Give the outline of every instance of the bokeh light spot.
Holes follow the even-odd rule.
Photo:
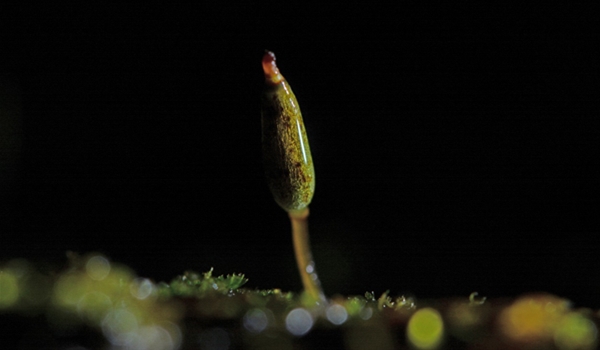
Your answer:
[[[256,308],[250,310],[244,315],[243,320],[244,327],[249,331],[255,333],[259,333],[265,330],[268,325],[268,318],[266,314],[263,310]]]
[[[593,322],[582,315],[575,313],[570,313],[561,319],[554,334],[554,341],[557,347],[562,350],[577,349],[595,349],[597,345],[597,330],[596,326]]]
[[[499,315],[499,324],[502,332],[508,339],[519,343],[542,342],[548,342],[552,340],[553,330],[568,307],[568,303],[565,301],[556,297],[548,295],[533,295],[535,296],[522,297],[516,300]]]
[[[152,294],[155,289],[154,285],[149,279],[145,278],[136,278],[130,285],[130,292],[132,296],[138,299],[143,300],[147,298]]]
[[[287,330],[291,333],[296,336],[301,336],[305,334],[312,328],[313,324],[313,319],[311,315],[308,311],[303,308],[296,308],[288,313],[285,321]]]
[[[117,309],[109,312],[102,321],[102,331],[105,336],[112,344],[121,346],[130,344],[134,340],[135,334],[138,328],[138,321],[134,314],[125,309]]]
[[[132,342],[128,345],[127,349],[152,349],[171,350],[175,349],[175,345],[168,331],[159,326],[154,325],[142,327],[136,332]]]
[[[348,314],[346,310],[342,305],[337,304],[333,304],[327,308],[326,312],[326,316],[328,320],[332,323],[336,325],[340,325],[344,323],[347,319],[348,318]]]
[[[80,315],[87,317],[91,321],[95,323],[99,323],[103,317],[110,309],[112,305],[112,302],[110,297],[103,293],[95,291],[93,291],[85,294],[81,297],[77,305],[77,310]]]
[[[78,304],[82,296],[90,290],[89,283],[90,281],[82,275],[77,273],[62,275],[54,286],[54,299],[59,305],[73,307]]]
[[[104,279],[109,273],[111,268],[110,263],[105,257],[98,255],[92,257],[87,261],[86,266],[86,271],[88,275],[91,279],[99,281]]]
[[[18,281],[15,275],[8,270],[6,271],[0,271],[0,309],[10,307],[18,301],[19,297],[19,290]]]
[[[364,320],[368,320],[372,317],[373,313],[373,309],[370,307],[366,307],[361,310],[360,311],[359,316]]]
[[[415,312],[410,319],[407,328],[407,336],[410,342],[418,349],[434,349],[438,348],[442,341],[444,330],[443,320],[439,312],[431,308],[424,308]]]

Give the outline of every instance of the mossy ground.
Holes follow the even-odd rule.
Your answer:
[[[110,261],[100,254],[77,255],[69,253],[69,261],[63,269],[46,270],[25,260],[12,260],[0,265],[0,321],[3,343],[10,348],[151,349],[307,349],[323,348],[338,349],[435,349],[439,348],[528,349],[593,349],[597,347],[598,313],[588,309],[572,309],[568,300],[547,294],[526,295],[511,299],[486,300],[475,293],[466,297],[422,300],[369,292],[359,296],[332,296],[325,305],[301,293],[283,292],[278,289],[260,290],[244,288],[247,279],[243,274],[215,275],[212,270],[202,273],[188,271],[169,282],[157,282],[138,277],[127,267]]]

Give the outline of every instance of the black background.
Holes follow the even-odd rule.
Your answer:
[[[273,201],[263,178],[260,149],[260,97],[263,81],[260,61],[265,48],[276,52],[280,69],[292,86],[301,105],[316,166],[317,188],[311,208],[311,241],[326,294],[403,293],[421,298],[469,295],[473,290],[490,297],[545,291],[572,299],[579,306],[600,307],[600,288],[598,171],[600,136],[598,125],[598,58],[592,54],[600,41],[585,7],[575,4],[553,8],[463,7],[375,7],[359,2],[315,7],[251,3],[242,6],[209,4],[168,5],[155,1],[142,6],[89,2],[62,7],[4,9],[1,70],[5,105],[3,136],[11,138],[4,150],[0,261],[22,256],[44,263],[64,262],[65,251],[99,251],[154,280],[167,280],[187,270],[246,273],[251,288],[300,289],[287,216]]]

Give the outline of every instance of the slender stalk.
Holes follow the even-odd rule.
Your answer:
[[[298,211],[289,211],[289,216],[291,221],[293,241],[296,259],[299,271],[305,291],[316,301],[325,301],[326,299],[321,287],[320,281],[316,272],[315,265],[310,248],[308,225],[309,208],[307,207]]]

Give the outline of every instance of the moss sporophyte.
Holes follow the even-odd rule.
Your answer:
[[[262,99],[262,137],[263,159],[267,182],[275,200],[288,214],[291,220],[293,241],[297,263],[305,291],[317,304],[327,301],[321,288],[310,249],[308,231],[308,219],[309,211],[308,207],[313,197],[315,186],[315,176],[313,162],[306,132],[298,102],[290,86],[277,67],[275,60],[275,56],[272,52],[266,51],[262,60],[262,64],[265,76],[265,87]]]

